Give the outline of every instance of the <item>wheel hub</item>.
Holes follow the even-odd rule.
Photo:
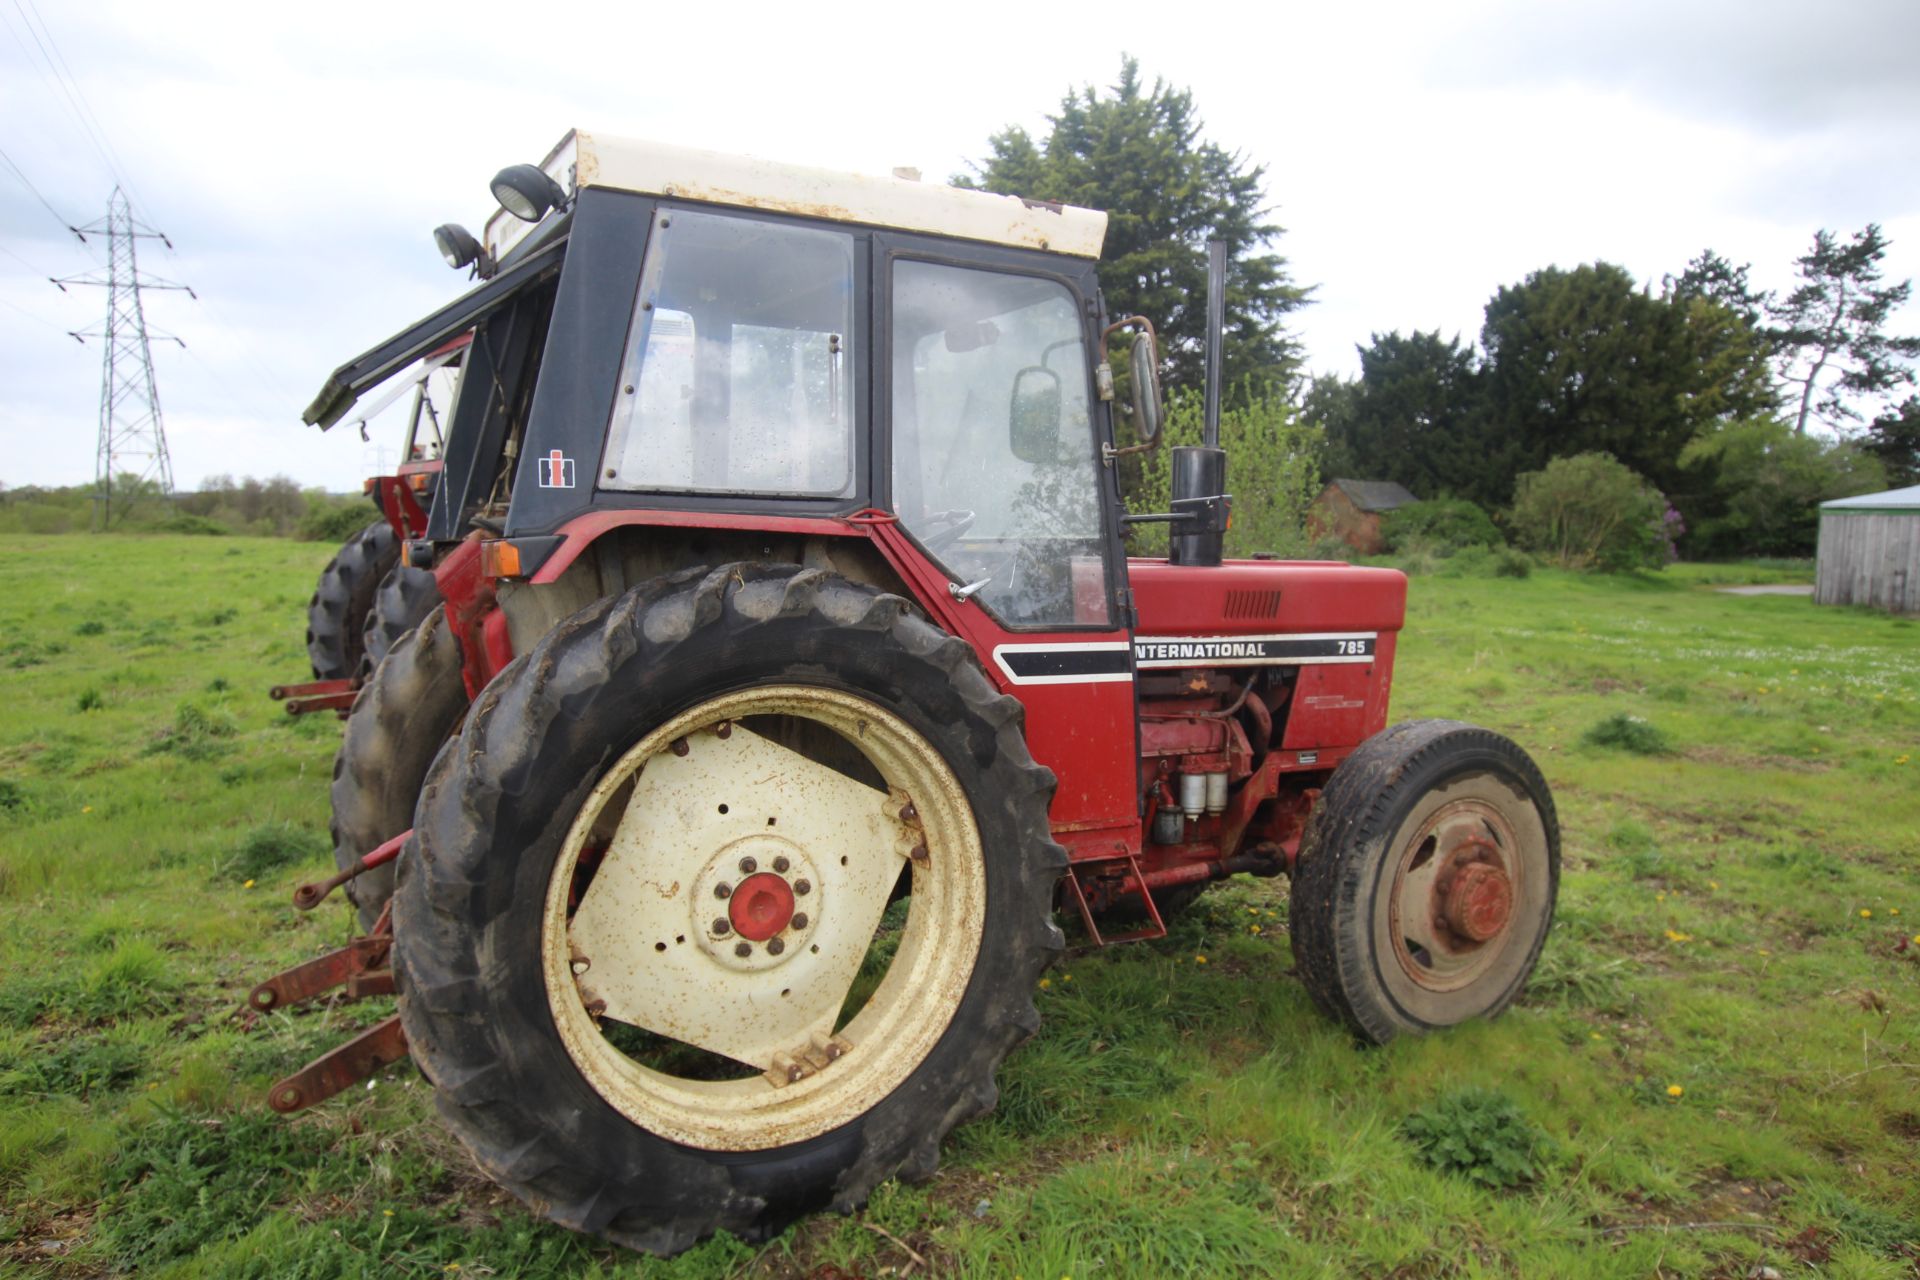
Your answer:
[[[1444,891],[1442,910],[1443,919],[1452,932],[1476,943],[1484,942],[1494,937],[1505,928],[1511,915],[1513,900],[1511,880],[1499,866],[1483,862],[1474,862],[1460,868]]]
[[[704,866],[687,891],[688,909],[703,951],[710,959],[730,970],[765,970],[792,960],[813,942],[821,918],[822,876],[812,857],[796,842],[777,835],[755,834],[725,844]]]
[[[792,887],[780,875],[770,872],[759,872],[750,876],[734,889],[729,900],[728,917],[734,932],[751,942],[764,942],[784,930],[794,915],[795,896]]]

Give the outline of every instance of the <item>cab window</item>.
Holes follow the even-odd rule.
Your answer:
[[[666,208],[654,220],[599,479],[602,489],[830,497],[849,496],[854,488],[854,240],[846,233]]]
[[[901,261],[894,266],[892,308],[893,493],[898,516],[925,549],[963,586],[979,585],[973,596],[1009,626],[1105,625],[1108,617],[1098,465],[1089,406],[1084,332],[1074,295],[1058,281],[927,262]]]

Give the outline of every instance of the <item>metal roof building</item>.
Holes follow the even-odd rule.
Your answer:
[[[1835,500],[1821,503],[1815,594],[1815,603],[1868,605],[1900,613],[1920,613],[1920,485]]]

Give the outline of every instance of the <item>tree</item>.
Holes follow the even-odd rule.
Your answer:
[[[1775,402],[1769,379],[1767,342],[1730,308],[1705,296],[1652,295],[1616,265],[1597,263],[1568,270],[1549,267],[1498,291],[1487,307],[1481,341],[1486,353],[1487,428],[1481,441],[1484,467],[1501,479],[1541,467],[1551,458],[1596,451],[1607,453],[1684,502],[1701,481],[1680,463],[1681,452],[1701,430],[1714,422],[1763,415]]]
[[[1915,383],[1907,362],[1920,357],[1920,338],[1888,336],[1883,330],[1894,309],[1908,301],[1912,282],[1881,285],[1881,262],[1889,245],[1877,224],[1870,224],[1843,245],[1831,231],[1817,231],[1812,249],[1797,261],[1800,283],[1783,302],[1768,307],[1783,364],[1782,381],[1789,389],[1798,388],[1794,433],[1804,435],[1809,417],[1815,415],[1832,425],[1861,418],[1853,398],[1884,394]]]
[[[1886,484],[1896,488],[1920,484],[1920,397],[1909,396],[1901,406],[1875,418],[1860,441],[1860,447],[1880,461],[1885,471]]]
[[[1711,466],[1717,498],[1710,515],[1691,522],[1689,553],[1713,557],[1748,555],[1811,556],[1818,536],[1818,503],[1882,488],[1884,474],[1877,460],[1850,444],[1796,434],[1785,422],[1769,419],[1722,424],[1705,432],[1686,449],[1684,461]]]
[[[1643,478],[1603,451],[1553,459],[1543,468],[1517,477],[1512,521],[1523,545],[1547,555],[1565,568],[1613,570],[1663,566],[1671,550],[1666,535],[1666,501]]]
[[[1690,261],[1685,271],[1678,277],[1667,275],[1663,281],[1663,292],[1667,297],[1684,301],[1703,300],[1722,307],[1742,319],[1751,330],[1760,331],[1764,311],[1771,302],[1770,293],[1752,290],[1748,281],[1750,263],[1736,267],[1709,248]]]
[[[1323,427],[1327,440],[1327,471],[1334,476],[1397,481],[1423,500],[1451,494],[1488,505],[1505,504],[1512,474],[1493,474],[1486,465],[1482,374],[1474,350],[1436,332],[1374,334],[1371,345],[1358,348],[1362,372],[1357,382],[1317,379],[1306,397],[1305,416]]]
[[[1229,253],[1223,379],[1228,388],[1290,383],[1299,368],[1298,345],[1284,328],[1285,316],[1306,303],[1309,291],[1292,283],[1284,259],[1267,248],[1284,230],[1268,220],[1262,190],[1264,168],[1201,138],[1202,125],[1189,90],[1176,90],[1160,80],[1144,88],[1136,58],[1123,57],[1119,80],[1106,95],[1089,86],[1067,93],[1045,136],[1037,140],[1022,127],[1010,126],[989,139],[990,157],[971,175],[956,176],[955,185],[1103,209],[1110,217],[1099,275],[1111,317],[1144,314],[1156,323],[1175,383],[1198,388],[1204,373],[1206,241],[1225,239]]]

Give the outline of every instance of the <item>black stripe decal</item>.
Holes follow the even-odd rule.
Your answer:
[[[1015,650],[1009,648],[1001,650],[997,656],[1017,681],[1050,678],[1079,679],[1095,676],[1125,675],[1130,673],[1129,657],[1122,648],[1100,650],[1042,649]]]

